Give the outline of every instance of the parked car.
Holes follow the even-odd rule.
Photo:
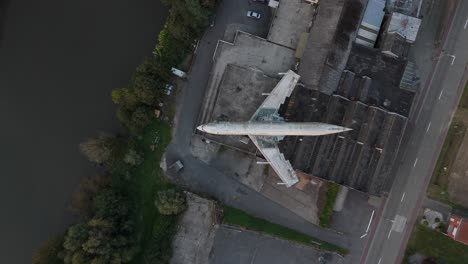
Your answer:
[[[268,4],[269,2],[269,0],[252,0],[252,1],[257,3]]]
[[[247,13],[247,17],[255,18],[256,19],[260,19],[261,16],[262,15],[257,12],[252,11],[248,11]]]
[[[166,95],[170,95],[173,89],[173,85],[172,85],[168,83],[169,84],[166,84],[164,88],[164,92]]]
[[[181,78],[186,78],[186,73],[176,68],[172,68],[171,70],[172,74],[173,74]]]
[[[176,173],[179,173],[184,167],[183,163],[181,162],[183,161],[178,160],[172,164],[169,168],[169,169],[173,169]]]

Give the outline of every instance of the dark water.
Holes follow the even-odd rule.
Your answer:
[[[0,51],[0,225],[0,263],[30,263],[32,251],[44,239],[53,234],[63,231],[74,219],[67,209],[72,191],[76,188],[80,178],[94,174],[95,169],[80,155],[77,145],[86,137],[94,135],[99,131],[115,131],[119,130],[110,96],[110,89],[126,85],[134,69],[152,49],[165,18],[166,10],[158,0],[12,0],[6,13],[6,19],[3,24]]]

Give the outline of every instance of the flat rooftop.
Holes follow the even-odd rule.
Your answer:
[[[301,64],[298,72],[301,77],[301,82],[311,88],[318,86],[329,51],[332,46],[335,34],[345,1],[343,0],[329,0],[325,1],[320,1],[317,11],[317,15],[314,21],[304,53],[301,59]]]
[[[275,9],[273,18],[267,39],[272,42],[294,49],[296,49],[298,43],[299,37],[301,33],[307,32],[312,22],[314,11],[315,10],[314,5],[309,4],[304,1],[296,0],[281,0],[278,9]]]
[[[218,41],[218,45],[215,53],[213,57],[214,61],[205,96],[204,104],[201,115],[199,119],[199,123],[207,123],[211,116],[211,112],[219,92],[220,83],[225,72],[227,65],[232,64],[248,69],[255,69],[260,71],[267,76],[278,77],[277,73],[285,72],[294,67],[295,61],[294,54],[294,50],[289,48],[272,43],[264,39],[238,30],[232,43],[224,41]]]
[[[387,30],[387,33],[396,33],[412,44],[415,41],[418,34],[419,28],[421,24],[421,19],[403,14],[395,12],[391,15]]]
[[[245,68],[232,64],[228,64],[225,69],[223,76],[218,89],[216,98],[209,115],[207,122],[220,121],[248,121],[266,98],[262,93],[268,93],[272,91],[280,79],[278,75],[278,79],[270,77],[258,70]],[[236,136],[223,136],[208,134],[204,136],[219,143],[225,144],[245,151],[256,153],[256,148],[252,143],[246,144],[239,141],[244,137]]]

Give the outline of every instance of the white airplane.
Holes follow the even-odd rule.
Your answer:
[[[285,159],[284,155],[280,151],[277,144],[284,136],[318,136],[344,132],[352,129],[339,126],[322,123],[312,122],[284,122],[283,118],[279,116],[278,111],[280,106],[291,94],[299,80],[300,76],[293,71],[289,70],[283,77],[248,122],[214,122],[197,127],[197,129],[203,132],[220,135],[248,135],[270,165],[288,188],[298,182],[297,176],[289,161]]]

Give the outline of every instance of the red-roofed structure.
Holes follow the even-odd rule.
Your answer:
[[[449,218],[448,224],[447,235],[453,239],[460,242],[465,244],[468,245],[468,222],[457,216],[452,214]]]

